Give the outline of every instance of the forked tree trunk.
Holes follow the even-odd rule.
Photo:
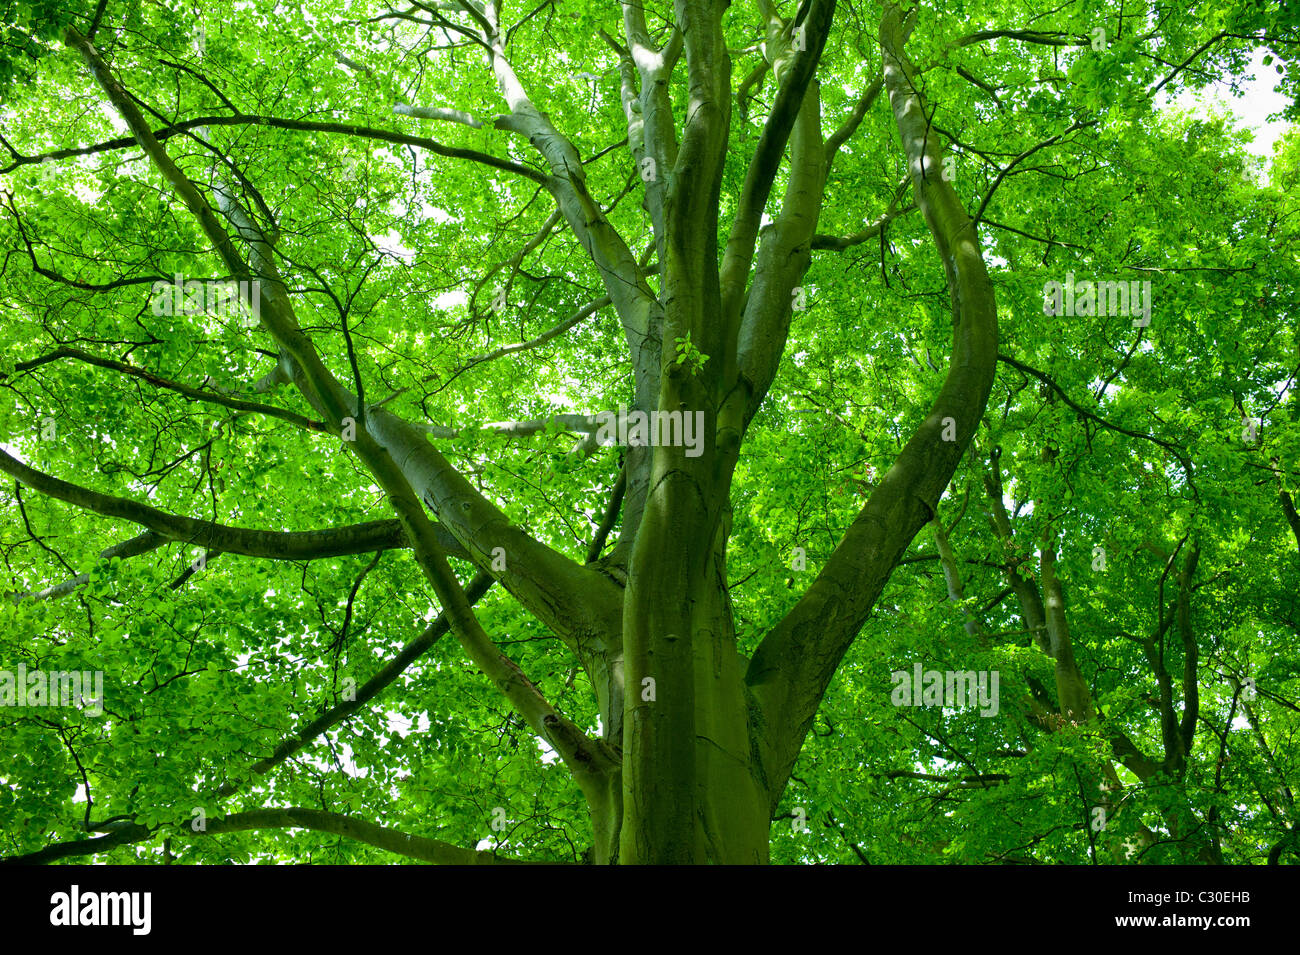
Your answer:
[[[232,275],[262,280],[262,321],[294,371],[286,373],[334,433],[356,416],[355,452],[387,492],[407,539],[459,642],[572,772],[590,808],[597,863],[760,863],[768,861],[769,825],[809,726],[838,665],[915,534],[929,521],[977,426],[993,383],[997,337],[996,308],[975,225],[942,175],[942,153],[903,47],[912,26],[891,1],[881,22],[884,68],[861,108],[886,88],[919,206],[933,235],[950,290],[954,325],[952,363],[939,395],[805,595],[762,641],[751,662],[738,654],[727,586],[731,480],[745,432],[772,383],[790,327],[791,293],[803,279],[831,157],[856,120],[823,144],[816,67],[834,16],[835,0],[812,0],[798,25],[772,19],[768,38],[780,52],[779,92],[750,162],[722,255],[719,248],[719,200],[730,135],[731,67],[721,23],[726,3],[678,1],[677,22],[687,62],[691,101],[679,146],[666,130],[672,118],[664,86],[673,57],[650,48],[642,11],[628,5],[628,34],[637,38],[641,89],[635,113],[646,118],[644,147],[665,177],[646,191],[656,230],[660,287],[657,294],[587,191],[579,155],[528,98],[506,57],[495,6],[482,21],[484,46],[511,112],[496,125],[526,136],[546,160],[550,175],[511,166],[549,190],[601,273],[633,349],[638,411],[704,413],[704,453],[663,446],[629,453],[623,536],[614,554],[629,555],[626,588],[532,539],[479,494],[415,428],[380,408],[368,408],[331,374],[299,322],[269,254],[249,266],[200,192],[179,170],[88,40],[69,27],[65,42],[78,49],[141,145],[198,221]],[[483,629],[446,561],[447,533],[576,654],[596,686],[605,739],[593,740],[552,706]],[[760,237],[764,211],[792,132],[794,160],[780,216]],[[708,357],[701,368],[679,362],[674,346],[687,341]],[[498,551],[510,555],[503,569],[491,559]],[[271,248],[254,234],[253,251]]]

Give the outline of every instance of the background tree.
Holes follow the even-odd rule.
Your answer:
[[[13,586],[0,612],[0,668],[105,672],[105,711],[27,706],[0,711],[0,839],[10,859],[425,861],[761,862],[774,861],[1276,862],[1296,856],[1297,547],[1296,141],[1288,137],[1265,184],[1227,121],[1158,110],[1164,96],[1244,74],[1255,49],[1294,94],[1297,21],[1272,4],[967,3],[958,8],[809,0],[796,4],[410,4],[31,4],[5,7],[1,306],[7,525],[0,543]],[[998,711],[894,705],[891,674],[913,668],[1000,673]],[[1045,315],[1045,282],[1150,280],[1150,323],[1125,310]],[[702,447],[602,444],[600,413],[700,413]],[[213,292],[243,282],[242,308]],[[167,308],[165,283],[195,289]]]

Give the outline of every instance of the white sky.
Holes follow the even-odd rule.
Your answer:
[[[1214,111],[1226,110],[1236,115],[1242,125],[1256,130],[1255,140],[1247,148],[1251,154],[1268,161],[1272,158],[1274,144],[1288,128],[1289,124],[1281,120],[1269,121],[1267,117],[1282,110],[1288,103],[1286,97],[1274,91],[1279,77],[1272,66],[1262,64],[1263,51],[1257,51],[1252,58],[1249,69],[1256,79],[1245,83],[1246,95],[1242,97],[1233,96],[1227,83],[1221,82],[1201,93],[1185,91],[1172,100],[1173,105],[1189,110]],[[1169,99],[1162,95],[1158,98],[1162,106],[1169,103]]]

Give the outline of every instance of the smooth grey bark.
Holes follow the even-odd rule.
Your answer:
[[[885,86],[907,160],[916,201],[934,238],[950,287],[954,325],[952,354],[948,374],[930,411],[915,431],[807,592],[759,645],[745,676],[758,704],[761,727],[759,737],[773,810],[779,801],[807,731],[834,672],[913,537],[936,514],[939,499],[972,439],[990,393],[996,369],[997,321],[993,289],[982,260],[976,228],[951,186],[942,179],[942,137],[929,135],[928,111],[903,48],[911,28],[895,3],[887,3],[880,27]],[[956,440],[944,440],[946,430]]]

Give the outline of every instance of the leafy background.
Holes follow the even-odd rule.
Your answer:
[[[1042,153],[999,187],[981,232],[998,298],[1003,353],[1042,372],[1091,414],[1181,449],[1120,434],[1078,413],[1040,380],[1003,365],[975,445],[940,508],[962,568],[966,607],[948,601],[932,537],[919,535],[831,685],[771,832],[774,862],[1100,862],[1092,841],[1125,839],[1135,818],[1160,829],[1162,805],[1184,799],[1201,819],[1214,813],[1228,862],[1259,862],[1295,821],[1300,685],[1297,549],[1278,492],[1297,493],[1300,436],[1295,395],[1299,139],[1289,132],[1264,172],[1226,118],[1157,109],[1148,90],[1215,31],[1279,35],[1267,61],[1296,116],[1295,14],[1261,1],[1127,9],[1161,21],[1156,40],[1119,36],[1103,51],[1001,43],[952,47],[972,30],[1017,27],[1078,32],[1117,19],[1113,5],[970,2],[923,8],[910,48],[957,162],[955,187],[974,210],[1004,163],[1084,115],[1097,125]],[[222,556],[173,589],[199,551],[173,544],[143,559],[100,561],[100,551],[138,530],[8,486],[0,496],[6,591],[34,591],[84,571],[90,585],[59,601],[0,601],[0,666],[106,672],[107,715],[60,709],[0,712],[0,855],[84,835],[87,782],[95,815],[165,826],[177,862],[389,862],[394,857],[359,843],[301,830],[186,837],[194,806],[214,815],[269,805],[316,805],[465,846],[497,845],[521,858],[579,860],[592,837],[577,787],[450,640],[440,641],[385,694],[266,778],[249,772],[286,734],[372,675],[437,612],[405,551],[295,563]],[[509,440],[473,433],[475,423],[610,409],[632,397],[626,345],[608,308],[542,347],[464,368],[471,357],[539,334],[602,292],[592,265],[562,231],[542,240],[510,284],[506,309],[490,307],[510,260],[551,214],[544,192],[451,158],[348,137],[239,124],[209,128],[210,144],[260,191],[281,230],[282,267],[301,317],[334,375],[351,380],[340,302],[369,396],[409,419],[468,431],[440,443],[475,484],[534,536],[581,562],[620,466],[616,448],[575,461],[568,434]],[[9,167],[0,222],[0,437],[35,468],[164,510],[242,526],[302,530],[387,517],[383,495],[335,438],[198,403],[70,360],[19,373],[14,366],[65,344],[113,356],[179,380],[246,388],[274,364],[273,342],[226,317],[152,315],[147,282],[89,291],[128,277],[220,276],[199,229],[136,148]],[[896,219],[881,242],[816,255],[775,386],[754,424],[736,476],[729,572],[738,633],[747,654],[810,582],[942,382],[951,330],[942,266],[916,214]],[[362,2],[109,4],[96,41],[122,81],[160,120],[247,113],[429,133],[428,123],[392,114],[393,103],[500,112],[499,96],[480,55]],[[1182,785],[1141,785],[1123,769],[1129,821],[1093,834],[1074,767],[1108,756],[1088,732],[1038,733],[1015,702],[1053,673],[1005,599],[1004,546],[988,525],[981,475],[997,446],[1021,556],[1033,556],[1049,513],[1064,532],[1059,562],[1077,654],[1097,707],[1149,752],[1161,748],[1154,675],[1131,635],[1154,628],[1165,554],[1191,534],[1203,548],[1192,606],[1200,651],[1201,721]],[[583,155],[591,188],[635,250],[650,238],[632,159],[622,148],[617,62],[596,31],[617,24],[599,3],[545,3],[511,37],[516,69]],[[18,158],[122,137],[124,128],[59,37],[63,24],[88,21],[93,4],[0,2],[0,132]],[[818,231],[847,236],[884,214],[905,171],[888,110],[873,109],[837,159]],[[563,712],[594,730],[595,697],[584,673],[544,627],[495,590],[477,608],[484,625]],[[873,3],[844,4],[820,71],[827,129],[845,117],[877,66]],[[1066,275],[1150,278],[1155,302],[1150,328],[1134,329],[1128,317],[1045,317],[1042,286]],[[891,706],[890,672],[925,667],[1000,671],[1001,715]],[[769,83],[734,123],[720,228],[725,228],[773,92]],[[1244,76],[1250,43],[1225,42],[1204,53],[1170,90]],[[437,127],[438,140],[531,164],[527,146],[489,128]],[[183,135],[167,149],[195,182],[211,181],[214,152]],[[733,51],[758,42],[757,19],[737,4],[726,22]],[[1249,720],[1224,673],[1253,676],[1260,692]],[[160,861],[157,842],[109,854],[118,863]],[[998,639],[982,650],[962,630],[967,609]],[[1006,777],[983,789],[934,780],[969,771]],[[1242,441],[1243,417],[1262,418],[1257,444]],[[1184,861],[1173,848],[1158,846],[1144,861]],[[960,76],[959,67],[996,87],[997,99]],[[336,49],[370,69],[359,73],[335,61]],[[1181,673],[1181,649],[1171,643],[1166,665]]]

